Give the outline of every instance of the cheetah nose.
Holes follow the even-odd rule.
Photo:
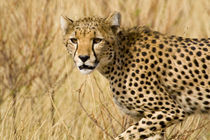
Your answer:
[[[91,56],[85,55],[80,55],[79,58],[80,58],[82,62],[86,62],[90,57]]]

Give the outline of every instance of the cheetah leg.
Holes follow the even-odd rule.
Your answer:
[[[177,113],[171,114],[164,111],[157,111],[153,113],[147,113],[146,117],[143,118],[138,122],[130,127],[124,132],[116,138],[114,139],[117,140],[139,140],[143,139],[150,140],[163,140],[163,132],[165,128],[171,125],[177,121],[182,121],[184,116],[184,112],[182,111],[178,111],[179,113],[176,112],[176,109],[172,109]]]
[[[155,135],[145,139],[146,140],[163,140],[163,136],[159,135],[161,134],[157,134]]]
[[[148,137],[150,138],[144,139],[147,140],[163,140],[164,138],[164,136],[165,130],[163,129],[160,134],[156,134],[153,136]]]

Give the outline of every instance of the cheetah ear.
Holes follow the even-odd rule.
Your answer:
[[[65,35],[70,25],[73,24],[73,20],[72,20],[65,16],[61,16],[60,19],[60,24],[62,31],[63,29],[63,31]]]
[[[115,33],[117,30],[119,26],[120,28],[121,20],[121,14],[118,12],[114,12],[110,14],[105,20],[110,23],[111,27]]]

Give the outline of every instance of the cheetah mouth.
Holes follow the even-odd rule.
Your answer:
[[[83,64],[84,65],[79,66],[79,69],[82,70],[87,69],[91,70],[95,69],[96,66],[91,66]]]

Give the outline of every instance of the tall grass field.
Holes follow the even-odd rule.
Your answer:
[[[89,75],[82,75],[75,67],[63,44],[62,35],[60,28],[60,16],[64,15],[74,20],[87,16],[94,16],[107,17],[112,11],[117,11],[121,12],[122,18],[122,26],[128,27],[145,25],[157,31],[170,35],[177,35],[185,37],[201,38],[210,37],[210,0],[0,0],[0,140],[110,140],[122,132],[132,124],[133,120],[127,116],[121,113],[112,101],[112,94],[109,88],[109,83],[101,74],[96,71]],[[196,115],[188,117],[184,122],[174,125],[167,129],[166,140],[210,140],[210,114],[205,115]]]

